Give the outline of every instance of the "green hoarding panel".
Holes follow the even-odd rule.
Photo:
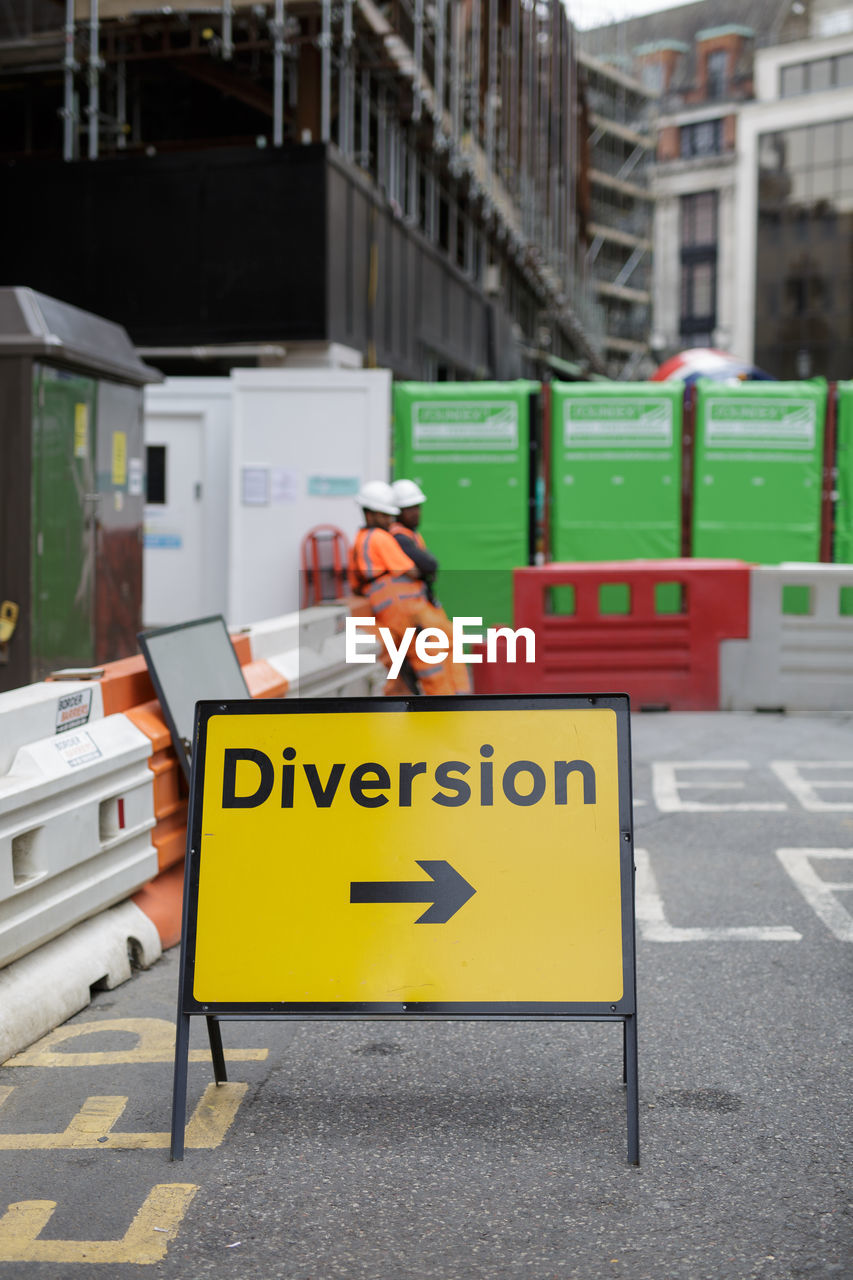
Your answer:
[[[835,512],[835,525],[833,558],[836,563],[853,563],[853,382],[838,383],[837,424],[837,490],[838,496]]]
[[[682,384],[630,383],[563,384],[552,383],[550,550],[552,559],[559,562],[679,557],[681,550],[681,512]]]
[[[824,427],[827,389],[824,382],[752,382],[729,386],[707,380],[697,382],[693,503],[693,555],[698,557],[733,558],[766,564],[788,561],[815,561],[819,560]]]
[[[530,399],[539,391],[539,383],[520,381],[503,383],[396,383],[394,389],[394,475],[415,480],[426,494],[420,531],[441,565],[437,591],[448,614],[482,617],[485,625],[506,625],[512,621],[512,569],[528,563]]]

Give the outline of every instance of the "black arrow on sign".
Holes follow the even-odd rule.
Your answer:
[[[428,902],[432,904],[418,919],[415,923],[446,923],[477,891],[446,861],[417,860],[417,864],[432,878],[428,881],[402,882],[387,881],[373,882],[351,882],[350,902],[359,904],[394,903],[421,903]]]

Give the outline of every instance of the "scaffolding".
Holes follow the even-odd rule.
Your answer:
[[[628,379],[647,376],[655,363],[650,345],[651,321],[651,269],[652,265],[654,198],[650,181],[655,142],[651,119],[655,95],[616,64],[579,52],[578,65],[585,82],[585,98],[589,112],[589,164],[590,202],[589,242],[584,256],[589,286],[603,312],[604,344],[607,371],[613,378]]]
[[[600,372],[600,308],[585,286],[578,181],[583,147],[574,31],[560,0],[315,0],[276,0],[263,4],[232,0],[181,0],[180,8],[142,8],[139,0],[64,0],[11,0],[0,23],[0,72],[24,102],[22,127],[0,126],[0,149],[7,156],[46,155],[60,146],[65,160],[226,144],[280,147],[322,141],[370,177],[395,214],[418,227],[459,269],[509,300],[526,342],[544,354],[580,356],[587,367]],[[57,82],[47,69],[61,70],[62,100],[51,109]],[[511,299],[517,279],[534,300]]]

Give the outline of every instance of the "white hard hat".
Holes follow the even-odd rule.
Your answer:
[[[364,509],[393,515],[399,514],[399,507],[395,500],[390,484],[380,480],[366,481],[361,487],[356,498],[357,503]]]
[[[415,482],[408,479],[401,479],[394,482],[392,486],[393,498],[401,509],[418,505],[426,501],[426,496]]]

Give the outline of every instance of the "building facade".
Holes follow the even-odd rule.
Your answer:
[[[584,84],[587,115],[589,207],[584,261],[587,287],[593,305],[599,309],[607,371],[612,378],[645,378],[653,365],[650,344],[654,196],[650,181],[655,143],[653,120],[656,93],[616,64],[580,51],[578,60]]]
[[[849,29],[820,38],[820,25],[811,39],[758,51],[755,64],[756,101],[741,113],[739,135],[738,225],[742,229],[744,258],[755,262],[755,269],[736,282],[735,311],[745,318],[740,337],[744,350],[760,365],[787,379],[821,375],[836,380],[853,376],[853,9]]]
[[[752,0],[740,5],[724,0],[703,0],[585,34],[584,44],[599,57],[616,57],[658,95],[657,148],[651,184],[655,197],[652,346],[659,360],[690,346],[719,346],[779,377],[851,376],[851,292],[850,155],[853,106],[853,9],[848,0]]]

